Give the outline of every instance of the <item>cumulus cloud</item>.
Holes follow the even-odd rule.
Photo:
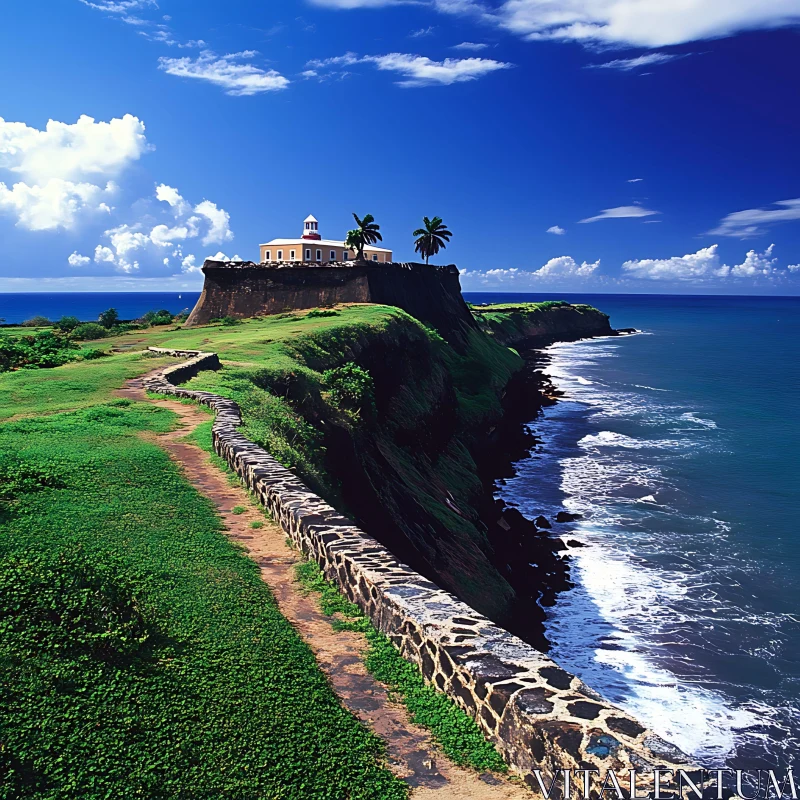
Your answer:
[[[377,56],[369,56],[359,57],[356,53],[349,52],[341,56],[307,62],[307,66],[316,69],[365,63],[372,63],[378,70],[396,72],[404,78],[397,85],[404,87],[419,87],[435,85],[450,85],[456,83],[475,80],[492,72],[512,68],[512,64],[489,59],[474,57],[460,59],[456,58],[446,58],[442,61],[435,61],[427,57],[413,54],[393,53]]]
[[[180,194],[176,188],[163,184],[159,184],[156,188],[156,197],[159,201],[168,203],[171,207],[178,218],[189,212],[190,206]]]
[[[587,65],[587,68],[609,69],[613,69],[621,71],[631,71],[638,68],[652,66],[674,60],[686,56],[682,55],[661,53],[656,52],[642,55],[637,57],[625,59],[616,59],[601,63]]]
[[[78,253],[79,252],[75,251],[68,257],[68,264],[73,267],[84,266],[90,263],[91,259]]]
[[[579,221],[581,223],[590,223],[602,220],[610,219],[629,218],[641,218],[658,214],[661,212],[647,209],[641,206],[635,205],[631,206],[624,206],[606,209],[602,210],[599,214]]]
[[[452,49],[464,51],[480,51],[488,48],[490,45],[483,43],[477,43],[465,41],[453,46],[452,45]]]
[[[230,219],[230,215],[222,209],[218,208],[216,204],[208,200],[204,200],[194,208],[195,213],[205,217],[209,223],[209,227],[208,231],[202,240],[202,244],[206,245],[214,243],[221,243],[233,239],[233,234],[229,227]]]
[[[800,264],[792,264],[787,266],[787,269],[792,273],[800,271]]]
[[[229,241],[234,237],[230,227],[230,215],[215,203],[205,199],[193,207],[185,200],[177,189],[160,183],[155,192],[157,199],[168,204],[174,219],[172,224],[147,222],[124,223],[105,231],[103,237],[105,241],[95,247],[94,263],[101,265],[110,264],[120,271],[129,272],[138,269],[139,261],[133,261],[133,252],[138,259],[147,256],[151,263],[157,258],[167,267],[170,262],[170,256],[164,254],[164,249],[172,249],[171,256],[181,261],[183,271],[193,272],[194,256],[183,256],[182,244],[198,237],[204,245]]]
[[[10,122],[0,118],[0,171],[6,171],[19,180],[11,185],[0,181],[0,210],[16,217],[18,226],[33,230],[73,229],[85,213],[110,212],[109,203],[117,190],[116,184],[109,179],[118,175],[150,148],[146,140],[144,124],[135,116],[128,115],[105,122],[96,122],[94,118],[84,115],[72,124],[49,120],[43,131],[20,122]]]
[[[561,277],[586,277],[595,273],[600,266],[600,260],[591,263],[585,262],[578,264],[572,256],[561,256],[549,260],[545,265],[533,272],[533,276],[542,278]]]
[[[626,261],[622,266],[623,273],[630,277],[643,279],[688,282],[696,282],[730,277],[743,278],[770,277],[777,274],[777,258],[773,256],[774,245],[770,245],[762,254],[750,249],[742,263],[731,267],[721,262],[717,243],[693,253],[662,259],[646,259]]]
[[[547,233],[558,235],[564,235],[566,232],[566,230],[560,226],[554,225],[547,229]]]
[[[774,202],[772,208],[765,208],[749,209],[732,213],[723,218],[717,227],[710,231],[709,235],[718,235],[743,239],[757,237],[767,232],[769,226],[777,223],[800,220],[800,198]]]
[[[255,51],[247,51],[219,56],[210,51],[203,51],[196,59],[188,57],[179,58],[163,57],[159,58],[159,68],[171,75],[202,80],[222,87],[229,96],[250,96],[284,89],[289,85],[290,81],[274,69],[266,70],[242,61],[258,55]]]
[[[196,257],[193,255],[188,255],[181,261],[181,268],[182,272],[187,273],[201,273],[201,268],[196,265]]]
[[[800,22],[800,9],[795,0],[562,0],[557,4],[541,0],[505,0],[494,16],[503,27],[528,39],[555,39],[623,46],[659,47],[728,36],[742,31],[789,26]]]
[[[769,276],[773,271],[777,262],[777,258],[772,256],[775,244],[771,244],[763,253],[758,253],[751,249],[746,255],[744,262],[731,268],[731,274],[735,277],[746,277]]]

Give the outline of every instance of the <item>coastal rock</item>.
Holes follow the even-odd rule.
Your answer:
[[[540,515],[535,518],[534,522],[537,527],[544,529],[551,529],[552,525],[548,519],[544,515]]]
[[[562,523],[571,522],[581,518],[583,516],[580,514],[575,514],[564,511],[559,511],[556,516],[555,521],[558,523]]]

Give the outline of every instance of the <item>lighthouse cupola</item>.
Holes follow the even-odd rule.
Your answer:
[[[320,240],[321,236],[318,230],[318,220],[313,215],[309,215],[304,221],[302,238],[310,240]]]

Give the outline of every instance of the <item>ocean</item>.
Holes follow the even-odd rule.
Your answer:
[[[748,769],[791,766],[800,745],[800,421],[797,411],[800,398],[800,298],[621,295],[561,295],[570,302],[588,302],[610,314],[612,326],[639,328],[637,335],[552,345],[546,370],[565,396],[529,423],[541,442],[530,456],[517,465],[517,476],[498,489],[503,498],[531,518],[564,510],[583,515],[577,522],[554,527],[559,534],[586,546],[569,550],[574,588],[564,592],[548,611],[547,630],[554,659],[705,765]],[[127,319],[161,307],[176,312],[194,306],[198,293],[0,294],[0,317],[13,324],[39,314],[54,319],[67,314],[90,320],[111,306]],[[558,299],[553,295],[467,294],[471,303]]]
[[[82,321],[95,321],[100,313],[110,308],[116,308],[121,319],[135,319],[152,310],[165,309],[175,314],[185,310],[191,310],[200,296],[200,292],[164,293],[0,293],[0,320],[4,320],[6,324],[18,324],[35,316],[43,316],[51,320],[56,320],[63,316],[76,316]]]
[[[800,395],[800,298],[565,295],[564,300],[590,303],[610,314],[613,327],[637,327],[641,334],[550,346],[546,370],[565,397],[529,423],[541,442],[517,467],[517,476],[498,489],[502,498],[531,518],[564,510],[583,515],[577,522],[553,527],[561,534],[586,546],[570,550],[575,588],[563,593],[548,614],[546,630],[553,658],[705,765],[748,769],[792,766],[800,743],[800,417],[797,412]],[[545,299],[539,295],[476,294],[466,295],[471,303]]]

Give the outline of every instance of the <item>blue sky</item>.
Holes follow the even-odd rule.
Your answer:
[[[353,212],[374,214],[398,260],[414,259],[412,232],[423,216],[442,215],[455,236],[439,260],[458,264],[466,290],[800,294],[800,110],[798,103],[800,8],[796,0],[298,0],[267,3],[208,0],[50,0],[41,4],[11,0],[4,9],[0,69],[6,78],[0,98],[0,231],[5,251],[0,268],[0,291],[157,290],[198,288],[203,258],[218,253],[256,260],[260,241],[297,234],[307,213],[318,216],[323,236],[343,239]]]

